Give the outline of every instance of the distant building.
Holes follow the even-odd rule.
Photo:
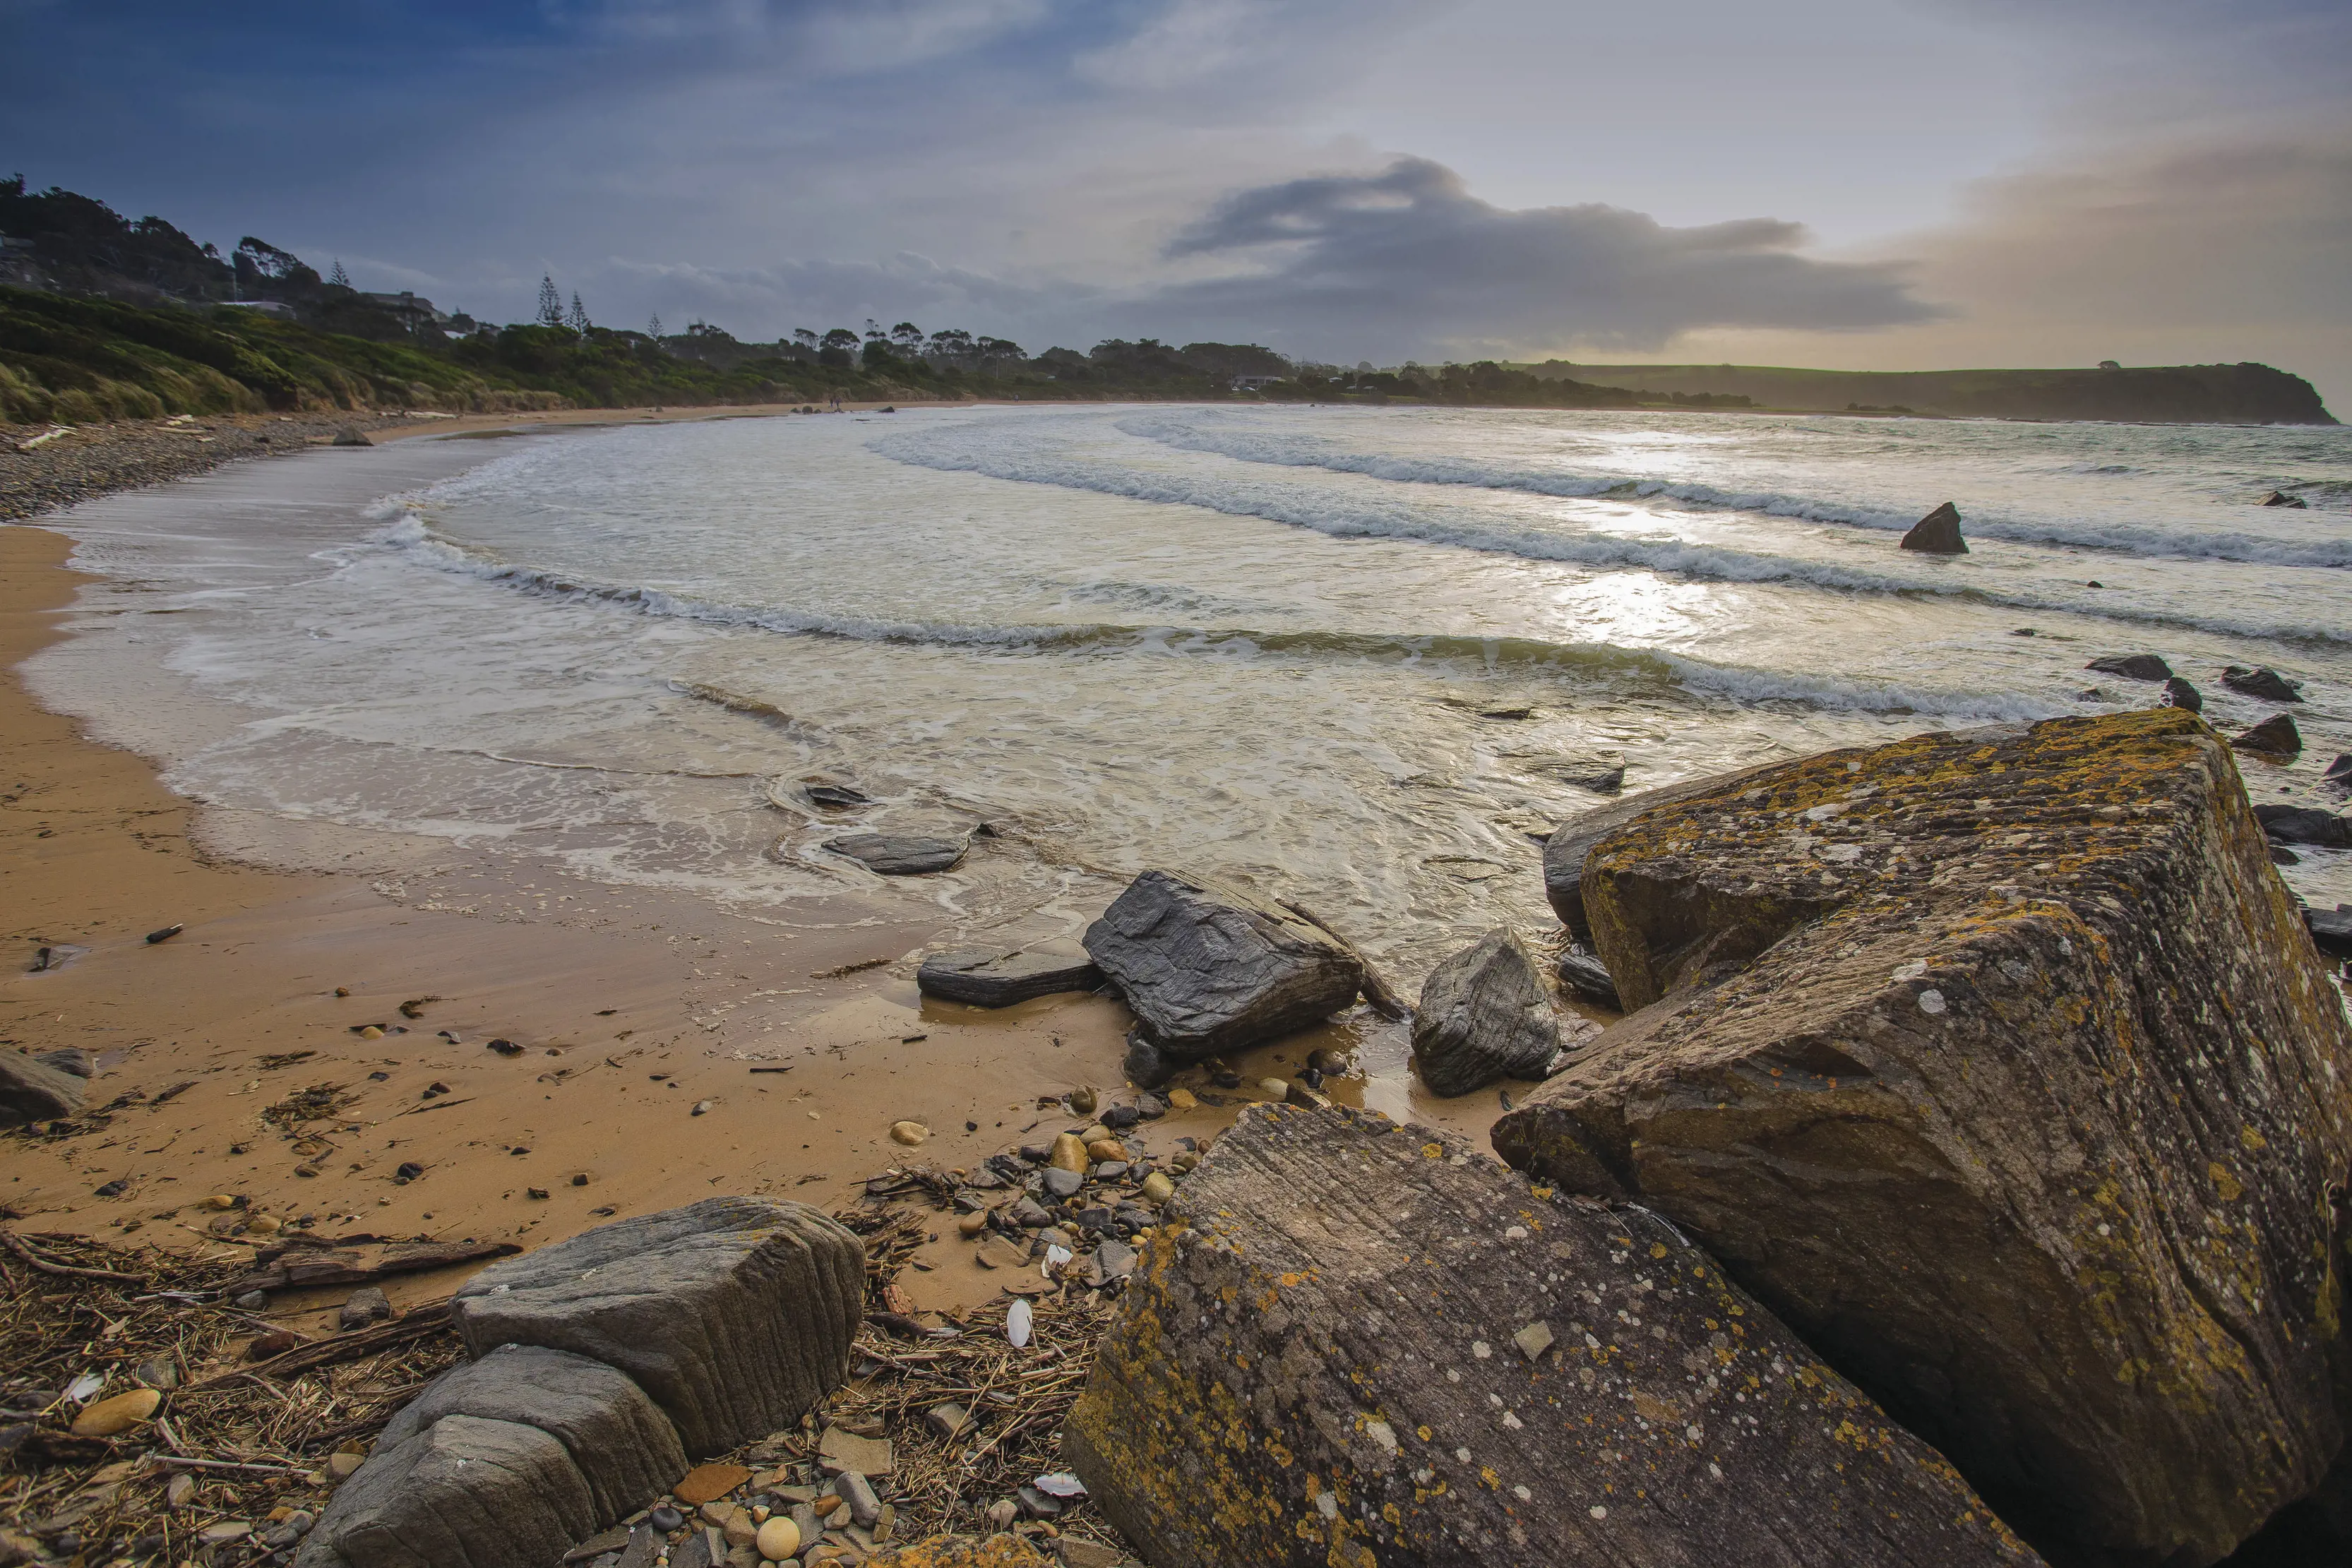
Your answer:
[[[362,292],[360,298],[389,311],[401,319],[404,326],[413,331],[427,326],[446,326],[451,319],[436,308],[430,300],[422,298],[409,290],[396,293],[378,292]]]
[[[292,307],[281,301],[268,300],[231,300],[223,302],[225,308],[252,310],[277,319],[291,321],[297,319],[297,312]]]
[[[1257,391],[1287,378],[1279,375],[1263,374],[1245,374],[1234,377],[1231,383],[1234,391]]]

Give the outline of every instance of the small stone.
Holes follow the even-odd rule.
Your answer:
[[[986,1511],[985,1517],[992,1527],[999,1531],[1009,1530],[1020,1517],[1019,1504],[1012,1499],[1000,1499],[991,1504]]]
[[[844,1470],[835,1480],[840,1495],[846,1501],[850,1514],[858,1525],[870,1528],[878,1520],[881,1504],[866,1477],[856,1470]]]
[[[1042,1180],[1045,1191],[1057,1198],[1067,1198],[1075,1195],[1084,1186],[1086,1177],[1080,1173],[1055,1166],[1042,1173]]]
[[[2302,748],[2302,739],[2292,716],[2276,713],[2230,741],[2232,749],[2284,757],[2298,754]]]
[[[539,1200],[542,1201],[550,1199],[551,1194],[549,1190],[541,1187],[531,1186],[526,1188],[527,1197],[532,1200]]]
[[[930,1135],[930,1130],[921,1124],[910,1121],[900,1121],[893,1124],[890,1129],[890,1135],[893,1141],[907,1146],[917,1146],[927,1141]]]
[[[696,1103],[689,1113],[691,1116],[701,1116],[709,1113],[714,1107],[715,1102],[709,1100],[703,1100]]]
[[[2191,713],[2201,713],[2203,703],[2201,694],[2189,681],[2175,676],[2165,681],[2160,696],[2160,705],[2179,708]]]
[[[368,1458],[364,1453],[354,1449],[341,1449],[330,1455],[325,1467],[330,1477],[336,1481],[346,1479],[359,1469]]]
[[[152,1418],[161,1403],[162,1394],[152,1388],[140,1388],[92,1404],[79,1414],[70,1429],[75,1437],[100,1437],[116,1436]]]
[[[370,1285],[355,1291],[341,1310],[339,1316],[340,1326],[346,1332],[365,1328],[376,1322],[390,1319],[394,1314],[394,1309],[385,1293],[380,1287]]]
[[[751,1472],[743,1465],[729,1463],[710,1463],[695,1467],[673,1490],[673,1494],[679,1503],[691,1507],[698,1507],[723,1497],[751,1479]]]
[[[242,1311],[257,1312],[266,1309],[268,1304],[268,1299],[266,1291],[256,1290],[242,1293],[235,1298],[232,1304]]]
[[[1197,1098],[1191,1091],[1179,1087],[1167,1091],[1167,1101],[1171,1109],[1180,1112],[1187,1112],[1197,1108],[1200,1103]]]
[[[241,1199],[231,1195],[218,1194],[207,1197],[205,1201],[205,1206],[215,1210],[226,1211],[239,1207]]]
[[[374,1025],[362,1026],[359,1032],[360,1038],[370,1040],[379,1040],[384,1038],[384,1032],[381,1027]]]
[[[1147,1202],[1156,1206],[1167,1203],[1174,1195],[1173,1183],[1165,1173],[1155,1171],[1144,1179],[1140,1186],[1140,1194]]]
[[[1128,1153],[1122,1143],[1116,1139],[1107,1137],[1093,1141],[1087,1145],[1087,1152],[1091,1161],[1123,1161],[1128,1158]]]
[[[1072,1113],[1081,1115],[1094,1115],[1098,1103],[1097,1092],[1090,1086],[1082,1086],[1071,1091],[1066,1098]]]
[[[830,1473],[855,1472],[860,1476],[888,1475],[895,1468],[893,1447],[887,1439],[865,1437],[837,1426],[827,1426],[820,1438],[818,1455],[820,1468]]]
[[[772,1562],[782,1562],[799,1554],[802,1543],[800,1530],[789,1517],[772,1517],[759,1527],[753,1543],[762,1558]]]
[[[1287,1101],[1292,1084],[1288,1079],[1270,1077],[1260,1081],[1256,1086],[1258,1092],[1269,1098],[1278,1101]]]
[[[247,1360],[257,1363],[271,1359],[295,1349],[301,1342],[298,1335],[287,1330],[273,1330],[260,1335],[251,1342],[247,1350]]]
[[[1064,1504],[1058,1500],[1051,1497],[1033,1486],[1022,1486],[1016,1493],[1022,1512],[1034,1519],[1050,1519],[1057,1517],[1064,1511]]]
[[[1051,1224],[1051,1216],[1032,1198],[1024,1197],[1015,1201],[1008,1212],[1013,1223],[1022,1228],[1039,1228]]]
[[[959,1216],[956,1224],[959,1234],[966,1238],[976,1237],[988,1228],[989,1212],[984,1210]]]
[[[666,1535],[677,1531],[685,1524],[685,1516],[677,1509],[665,1505],[656,1507],[649,1511],[646,1521],[655,1531]]]
[[[1539,1321],[1525,1326],[1513,1336],[1513,1343],[1529,1361],[1538,1360],[1554,1343],[1554,1337],[1547,1323]]]
[[[134,1367],[131,1375],[140,1385],[157,1390],[169,1390],[178,1385],[179,1375],[176,1364],[170,1355],[158,1355],[142,1362]]]
[[[1087,1145],[1077,1136],[1065,1132],[1055,1138],[1048,1155],[1048,1164],[1055,1168],[1084,1175],[1088,1162]]]
[[[1095,1179],[1102,1181],[1114,1181],[1126,1177],[1131,1167],[1128,1161],[1112,1159],[1103,1161],[1097,1165],[1093,1173]]]
[[[172,1477],[165,1489],[165,1500],[168,1508],[177,1510],[186,1507],[195,1490],[196,1484],[193,1477],[184,1472],[178,1472]]]
[[[947,1403],[930,1407],[926,1413],[926,1420],[944,1439],[952,1440],[963,1435],[974,1423],[970,1412],[961,1405]]]

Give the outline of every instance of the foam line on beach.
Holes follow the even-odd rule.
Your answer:
[[[1564,469],[1444,456],[1352,451],[1329,439],[1254,430],[1211,417],[1188,419],[1150,414],[1118,421],[1120,432],[1163,445],[1264,465],[1311,468],[1403,483],[1491,489],[1567,498],[1667,499],[1691,507],[1744,512],[1882,532],[1905,532],[1918,515],[1765,489],[1730,488],[1696,482],[1577,473]],[[2182,531],[2140,524],[2014,517],[1971,510],[1965,526],[1971,536],[2028,545],[2069,547],[2132,556],[2318,568],[2352,568],[2352,538],[2298,540],[2236,531]],[[2070,472],[2117,474],[2132,472],[2127,465],[2075,466]]]

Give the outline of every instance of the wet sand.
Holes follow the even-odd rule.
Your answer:
[[[1051,1099],[1082,1083],[1120,1099],[1126,1009],[1103,997],[1051,997],[995,1012],[924,1000],[911,982],[917,955],[948,927],[945,915],[835,898],[790,931],[688,895],[595,886],[388,835],[364,873],[296,874],[220,862],[203,853],[189,804],[165,790],[146,759],[96,743],[28,698],[16,666],[61,633],[54,622],[88,578],[66,567],[69,540],[34,526],[0,528],[0,900],[9,950],[0,977],[0,1050],[84,1049],[100,1061],[86,1113],[65,1134],[0,1134],[0,1204],[18,1228],[215,1246],[213,1193],[330,1237],[352,1232],[544,1244],[604,1221],[721,1193],[761,1193],[838,1207],[894,1165],[962,1167],[1074,1124]],[[1402,1031],[1360,1009],[1332,1025],[1234,1058],[1244,1081],[1297,1071],[1317,1047],[1356,1048],[1381,1071],[1371,1103],[1477,1137],[1502,1109],[1494,1092],[1438,1103],[1399,1082]],[[941,1215],[942,1231],[908,1278],[919,1308],[977,1305],[1001,1288]],[[1211,1136],[1237,1109],[1241,1096],[1141,1125],[1129,1139],[1165,1157],[1180,1137]],[[327,1089],[335,1112],[290,1128],[266,1113],[299,1092]],[[463,1269],[392,1281],[396,1303],[446,1295]],[[915,1151],[887,1138],[902,1118],[935,1130]],[[346,1291],[290,1295],[282,1311],[314,1312]],[[26,972],[42,945],[71,955],[47,972]],[[1363,1103],[1364,1082],[1335,1079],[1335,1098]],[[184,932],[152,946],[144,934],[174,923]]]

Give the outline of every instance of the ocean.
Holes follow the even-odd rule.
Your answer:
[[[603,885],[663,885],[780,920],[838,893],[933,907],[954,927],[1076,930],[1139,869],[1204,868],[1304,902],[1413,985],[1434,961],[1496,923],[1549,930],[1538,871],[1541,836],[1609,797],[1752,762],[1942,729],[2150,705],[2158,688],[2085,669],[2095,656],[2153,652],[2198,685],[2224,731],[2280,710],[2222,686],[2225,665],[2267,665],[2303,684],[2301,758],[2241,764],[2255,800],[2336,803],[2321,775],[2352,734],[2352,430],[1410,408],[1096,406],[947,409],[581,428],[302,454],[54,518],[106,580],[75,612],[78,632],[28,667],[37,695],[164,763],[171,787],[206,803],[215,842],[267,861],[339,864],[352,835],[403,834]],[[883,880],[823,845],[856,831],[978,836],[953,872]],[[1947,499],[1963,513],[1970,554],[1934,559],[1899,550],[1900,530]],[[2352,902],[2352,854],[2311,850],[2284,874],[2313,903]],[[842,810],[811,801],[805,779],[847,784],[871,802]],[[2276,488],[2306,508],[2259,506]]]

